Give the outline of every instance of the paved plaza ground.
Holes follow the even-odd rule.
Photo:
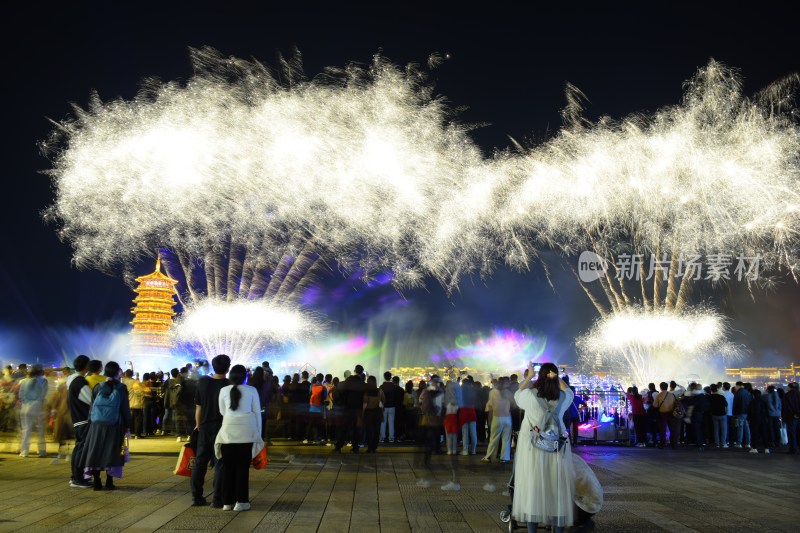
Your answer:
[[[192,507],[188,479],[172,475],[180,444],[165,437],[132,441],[132,458],[115,492],[68,488],[69,466],[66,461],[55,461],[55,444],[49,444],[50,458],[18,458],[14,443],[0,443],[0,498],[3,502],[0,518],[0,531],[38,532],[63,531],[132,532],[166,531],[283,532],[431,532],[508,531],[499,514],[511,502],[506,487],[511,471],[510,465],[482,464],[477,456],[434,456],[431,470],[424,468],[420,454],[411,447],[384,447],[376,454],[333,454],[330,447],[280,444],[269,447],[271,464],[263,471],[251,470],[250,484],[251,510],[240,514],[206,507]],[[598,445],[575,448],[592,467],[605,489],[605,505],[594,518],[596,531],[633,532],[673,531],[678,532],[798,531],[800,454],[751,455],[739,450],[711,450],[701,453],[688,448],[675,451]],[[451,480],[454,471],[461,490],[447,491],[440,489]]]

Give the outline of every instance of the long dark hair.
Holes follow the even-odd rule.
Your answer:
[[[246,379],[247,369],[242,365],[234,365],[229,372],[228,379],[233,383],[233,387],[230,393],[231,403],[231,410],[235,411],[239,407],[239,403],[242,395],[241,391],[238,389],[238,385],[242,385]]]
[[[265,382],[264,378],[265,374],[263,367],[258,366],[254,369],[251,380],[250,385],[257,389],[257,390],[261,390]]]
[[[558,369],[554,363],[543,363],[540,369],[538,376],[533,386],[538,392],[538,396],[547,400],[558,400],[560,396],[560,388],[558,378]],[[557,373],[555,378],[549,378],[548,375],[551,372]]]

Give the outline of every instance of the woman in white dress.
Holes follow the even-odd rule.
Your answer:
[[[543,363],[536,380],[532,381],[534,374],[533,362],[514,397],[516,404],[526,412],[520,429],[515,459],[514,486],[512,509],[512,517],[519,523],[527,522],[529,532],[535,532],[539,523],[552,526],[555,533],[574,524],[574,482],[575,478],[572,455],[569,440],[565,440],[558,451],[551,452],[540,449],[533,444],[538,432],[551,431],[566,438],[566,429],[563,423],[563,415],[573,401],[574,393],[558,375],[558,368],[552,363]]]
[[[236,364],[229,372],[229,379],[232,384],[221,389],[219,396],[219,410],[224,420],[215,441],[215,456],[222,459],[222,493],[223,510],[245,511],[250,509],[249,498],[249,468],[254,457],[260,452],[264,445],[261,436],[261,405],[258,392],[254,387],[243,384],[246,377],[246,367]]]

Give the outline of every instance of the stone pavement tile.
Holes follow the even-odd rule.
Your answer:
[[[293,450],[294,458],[270,448],[271,465],[263,471],[251,471],[251,512],[227,513],[207,507],[191,508],[188,480],[171,475],[177,453],[175,443],[147,439],[140,442],[142,451],[127,466],[115,492],[68,489],[69,463],[20,459],[10,454],[0,454],[0,498],[4,503],[0,531],[167,531],[187,528],[203,531],[313,531],[318,528],[327,533],[358,531],[506,531],[498,516],[511,500],[505,493],[510,468],[454,461],[442,456],[434,457],[432,469],[423,466],[417,453],[382,453],[372,456],[331,455],[327,450]],[[799,457],[773,455],[768,457],[731,453],[698,454],[689,450],[667,451],[586,446],[578,450],[596,472],[606,491],[606,504],[594,519],[598,531],[796,531],[795,510],[797,502],[794,477],[800,466]],[[461,485],[461,491],[442,491],[440,487],[455,477]],[[421,479],[430,485],[417,485]]]

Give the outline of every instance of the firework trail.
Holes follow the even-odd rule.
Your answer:
[[[398,67],[377,56],[370,65],[331,69],[309,81],[302,76],[298,53],[274,74],[258,62],[227,58],[210,49],[191,51],[196,74],[184,84],[147,81],[137,98],[104,103],[95,97],[87,110],[77,109],[75,120],[62,122],[45,148],[52,156],[56,201],[46,215],[58,224],[61,238],[73,244],[75,265],[112,271],[161,252],[172,276],[186,282],[184,298],[194,305],[206,298],[227,302],[260,299],[279,305],[294,302],[316,272],[334,265],[369,276],[388,269],[397,287],[416,287],[431,275],[451,291],[470,272],[488,276],[501,263],[518,270],[528,269],[543,249],[556,249],[568,255],[588,249],[610,258],[620,253],[697,254],[727,253],[760,254],[764,270],[797,272],[800,203],[800,139],[792,93],[798,77],[789,77],[750,99],[741,93],[741,79],[734,71],[713,61],[688,82],[684,103],[646,115],[590,123],[581,114],[582,94],[570,86],[564,128],[547,143],[485,159],[416,66]],[[603,317],[640,307],[643,312],[685,313],[691,287],[671,278],[663,288],[658,281],[636,294],[611,277],[599,280],[610,309],[593,299]]]
[[[75,246],[75,265],[112,270],[164,249],[172,269],[182,271],[191,298],[209,296],[228,299],[281,296],[293,292],[280,284],[327,260],[346,268],[362,268],[367,276],[390,269],[398,286],[418,286],[426,275],[419,266],[419,242],[444,196],[460,181],[463,169],[481,164],[479,154],[462,127],[448,121],[449,110],[433,96],[420,70],[412,66],[402,70],[377,56],[370,66],[328,70],[310,82],[300,77],[298,63],[286,64],[280,76],[292,81],[283,84],[260,63],[223,58],[207,48],[192,53],[196,75],[185,84],[147,82],[137,99],[104,103],[96,99],[71,122],[62,123],[49,146],[59,146],[52,171],[57,198],[48,215],[60,224],[60,235]]]
[[[543,245],[571,254],[589,249],[612,255],[624,249],[632,253],[659,252],[676,257],[682,253],[761,253],[765,266],[797,272],[800,201],[800,132],[789,96],[792,83],[780,82],[751,99],[741,95],[741,81],[734,71],[713,61],[688,82],[683,104],[654,112],[652,116],[635,115],[618,122],[603,117],[596,125],[578,118],[574,94],[564,117],[570,121],[551,141],[521,152],[503,152],[495,158],[493,174],[485,185],[489,207],[482,211],[484,231],[500,240],[496,257],[515,268],[525,268]]]

